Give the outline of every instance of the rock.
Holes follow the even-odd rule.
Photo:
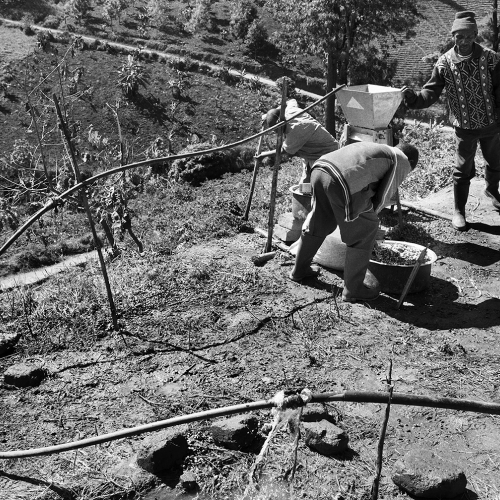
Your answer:
[[[456,463],[440,458],[433,452],[429,450],[419,448],[410,451],[401,459],[395,464],[392,477],[392,481],[399,487],[411,495],[418,498],[453,498],[464,493],[467,485],[467,480],[464,472]]]
[[[308,447],[317,452],[323,455],[328,456],[339,454],[347,450],[348,446],[348,437],[344,430],[323,419],[318,422],[303,422],[303,426],[305,435],[305,442]]]
[[[334,419],[328,412],[324,405],[317,403],[308,404],[303,408],[301,420],[304,422],[318,422],[324,420],[334,423]]]
[[[190,491],[194,491],[198,489],[198,485],[196,477],[192,472],[187,471],[182,474],[180,478],[180,485],[184,490],[188,492]]]
[[[10,353],[18,342],[20,338],[20,333],[14,333],[0,332],[0,357]]]
[[[168,470],[182,465],[185,458],[189,453],[188,443],[184,433],[187,431],[187,426],[177,426],[156,432],[145,438],[138,453],[137,463],[140,467],[149,472],[157,475],[163,473]]]
[[[233,417],[225,419],[221,419],[214,422],[210,428],[211,433],[215,443],[230,449],[238,450],[246,448],[253,444],[257,436],[258,424],[257,418],[252,415],[244,414],[246,415],[237,415]]]
[[[47,370],[38,365],[34,365],[26,363],[22,363],[13,365],[6,370],[4,374],[4,383],[18,387],[24,387],[37,386],[47,377]]]

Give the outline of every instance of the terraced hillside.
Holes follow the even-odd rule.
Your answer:
[[[492,9],[492,0],[420,0],[419,6],[424,17],[416,29],[417,35],[393,52],[399,61],[396,79],[402,82],[407,80],[415,81],[421,78],[427,79],[432,69],[432,64],[421,61],[423,57],[436,51],[438,47],[449,39],[449,32],[456,12],[463,10],[474,10],[476,14],[480,30],[486,23]]]

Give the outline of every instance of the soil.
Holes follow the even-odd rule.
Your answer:
[[[129,250],[108,265],[122,328],[116,333],[103,318],[104,306],[88,314],[88,295],[102,296],[102,281],[95,263],[70,269],[28,288],[2,293],[2,313],[7,317],[9,301],[21,300],[24,308],[15,322],[23,325],[22,348],[0,358],[0,374],[15,364],[26,363],[45,369],[48,376],[36,387],[17,388],[3,383],[0,388],[0,432],[1,452],[55,445],[209,409],[271,398],[280,391],[308,388],[314,392],[386,391],[388,375],[396,393],[459,398],[500,403],[500,249],[497,213],[488,208],[491,220],[485,216],[473,221],[467,233],[454,232],[448,220],[412,211],[404,212],[404,222],[419,229],[414,242],[429,246],[439,257],[432,267],[429,287],[422,293],[408,295],[402,307],[397,309],[398,295],[385,294],[370,304],[348,304],[341,302],[342,272],[323,269],[320,277],[297,284],[287,278],[292,260],[283,250],[261,268],[253,265],[251,257],[263,251],[265,240],[256,234],[245,233],[178,247],[175,252],[161,252],[151,245],[141,258]],[[146,434],[77,450],[33,458],[1,460],[0,465],[0,500],[60,499],[89,500],[137,498],[162,500],[175,498],[228,499],[240,498],[259,449],[236,451],[214,445],[207,420],[191,424],[186,432],[191,452],[181,469],[159,478],[141,470],[134,461]],[[432,408],[392,405],[385,443],[380,498],[407,498],[391,481],[392,467],[405,452],[419,447],[430,449],[460,465],[466,473],[468,484],[464,499],[498,499],[500,492],[499,416]],[[294,489],[298,498],[331,499],[338,493],[350,500],[362,498],[372,483],[385,405],[338,402],[326,405],[337,424],[349,434],[349,452],[331,459],[316,454],[299,441]],[[260,498],[292,498],[284,475],[293,457],[289,434],[283,428],[274,439],[264,464]],[[250,171],[226,178],[225,189],[237,197],[248,191]],[[194,473],[201,491],[190,495],[181,492],[177,484],[183,470]],[[270,411],[255,411],[261,426],[274,420]],[[237,124],[249,106],[226,111]],[[385,214],[383,222],[387,228],[397,225],[397,215]],[[15,327],[2,317],[1,333],[9,333]],[[68,318],[67,331],[54,324],[59,317]],[[269,207],[262,204],[254,209],[265,213]],[[77,326],[89,317],[96,323]],[[43,303],[48,308],[40,312],[35,307]],[[252,105],[256,117],[260,103]]]
[[[39,447],[88,437],[188,413],[273,397],[279,390],[306,387],[314,392],[385,391],[390,361],[395,392],[500,402],[500,350],[497,338],[500,333],[500,254],[497,247],[484,246],[485,235],[477,229],[457,234],[447,221],[412,212],[404,213],[406,223],[424,223],[433,248],[439,258],[432,268],[430,287],[424,292],[407,296],[402,309],[395,308],[399,297],[385,294],[369,305],[341,303],[342,273],[323,269],[320,278],[298,284],[288,280],[290,258],[284,251],[260,268],[251,264],[251,257],[262,251],[264,239],[252,233],[188,248],[171,257],[170,266],[178,268],[181,275],[208,272],[198,288],[184,289],[157,308],[138,297],[122,317],[127,326],[123,336],[112,334],[98,340],[88,352],[64,352],[23,360],[14,355],[0,359],[0,370],[22,361],[43,365],[51,374],[39,387],[16,389],[4,385],[0,392],[4,416],[2,430],[3,451]],[[467,498],[496,498],[500,490],[498,416],[456,411],[393,405],[385,445],[384,473],[381,490],[385,499],[401,495],[389,479],[392,465],[403,453],[419,445],[461,464],[468,479]],[[103,498],[102,491],[154,490],[141,498],[176,498],[175,479],[154,482],[133,463],[144,435],[84,449],[46,457],[4,461],[0,478],[8,491],[16,491],[20,498],[29,498],[58,486],[70,494],[85,480],[86,488],[76,498]],[[326,488],[346,494],[354,488],[363,491],[374,471],[378,438],[384,412],[380,404],[331,403],[329,409],[349,435],[351,456],[334,461],[315,455],[301,443],[299,447],[297,480],[305,487],[304,498],[328,498]],[[212,447],[208,421],[190,426],[189,434],[192,453],[184,468],[195,472],[204,493],[198,498],[236,498],[245,479],[240,468],[256,459],[254,453],[236,453]],[[266,464],[267,475],[280,479],[276,457],[283,461],[282,449],[289,439],[280,435]],[[150,331],[150,316],[162,316],[166,331]],[[224,289],[224,275],[238,276],[241,286]],[[213,469],[226,489],[232,483],[234,491],[218,491]],[[269,412],[256,412],[261,425],[273,419]],[[321,484],[314,484],[311,468],[322,471]],[[215,297],[211,292],[214,279],[220,286]],[[241,473],[237,480],[229,481],[233,469]],[[44,480],[39,487],[25,481]]]

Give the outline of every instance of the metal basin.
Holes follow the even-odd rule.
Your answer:
[[[387,264],[373,260],[370,260],[368,268],[380,283],[382,292],[390,294],[401,294],[415,265],[409,265]],[[430,284],[431,268],[432,264],[437,260],[437,255],[431,250],[427,248],[427,258],[429,261],[421,265],[410,289],[408,293],[416,293],[426,290]],[[385,240],[383,244],[388,246],[397,244],[407,246],[422,252],[425,247],[417,244],[400,241]]]

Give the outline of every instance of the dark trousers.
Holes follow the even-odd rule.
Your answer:
[[[456,163],[453,175],[453,180],[455,185],[470,185],[470,180],[474,178],[476,172],[475,163],[475,157],[479,143],[485,162],[485,175],[486,179],[496,180],[500,178],[500,137],[499,128],[496,124],[491,126],[486,128],[473,130],[463,129],[456,127],[455,132],[456,136],[455,140],[456,144]]]
[[[361,212],[355,220],[349,222],[345,222],[345,203],[343,191],[336,181],[328,174],[319,169],[313,169],[311,177],[311,181],[313,189],[313,198],[312,209],[304,225],[304,231],[313,236],[324,238],[339,226],[342,241],[349,247],[366,250],[371,253],[374,245],[379,225],[379,219],[371,207],[371,201],[359,193],[353,196],[355,205],[366,207],[365,211]]]

